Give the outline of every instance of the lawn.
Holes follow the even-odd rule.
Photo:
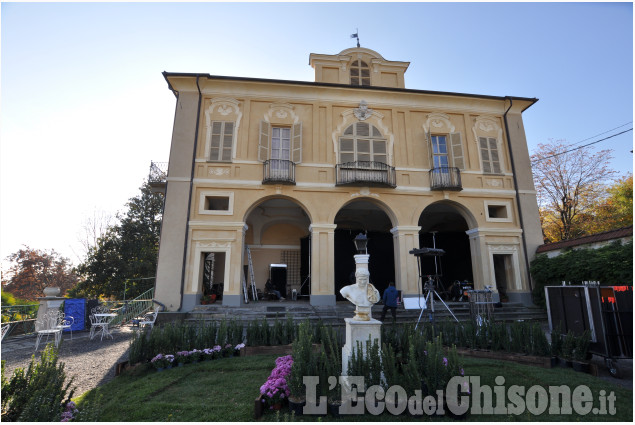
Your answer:
[[[80,409],[89,400],[99,397],[100,412],[98,416],[100,421],[158,421],[254,421],[254,399],[259,395],[259,388],[265,381],[273,368],[276,356],[263,355],[257,356],[226,358],[189,365],[159,372],[143,367],[128,371],[107,384],[78,397]],[[604,390],[608,396],[612,390],[615,395],[616,415],[558,415],[549,415],[548,411],[538,417],[526,412],[520,415],[469,415],[467,420],[484,422],[500,421],[632,421],[633,391],[616,386],[597,378],[568,369],[546,369],[499,361],[465,358],[463,363],[466,375],[477,375],[481,377],[481,385],[495,386],[495,378],[501,376],[505,378],[504,386],[506,390],[512,385],[534,386],[539,385],[545,388],[565,384],[573,388],[580,385],[587,385],[593,393],[596,407],[599,392]],[[386,413],[382,415],[344,416],[339,421],[391,421],[452,420],[444,417],[437,418],[401,416],[397,418]],[[283,414],[266,413],[262,420],[272,421],[289,419]],[[302,416],[293,419],[315,421],[317,417]],[[321,419],[332,421],[331,417]]]

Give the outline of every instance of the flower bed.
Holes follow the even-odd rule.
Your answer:
[[[219,346],[215,346],[212,348],[206,348],[202,350],[195,349],[190,351],[185,350],[177,352],[175,355],[158,353],[154,358],[152,358],[150,362],[155,369],[159,371],[167,368],[171,368],[175,362],[179,366],[190,363],[195,363],[199,361],[203,361],[216,359],[222,357],[239,356],[241,351],[245,348],[245,344],[242,343],[235,346],[228,344],[224,349]]]

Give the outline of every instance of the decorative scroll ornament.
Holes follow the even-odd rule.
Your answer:
[[[227,105],[220,105],[218,109],[218,111],[221,115],[226,116],[233,112],[233,108]]]
[[[368,103],[364,100],[363,99],[360,103],[358,108],[354,109],[354,114],[356,118],[362,121],[366,120],[367,119],[372,115],[373,111],[373,110],[368,108]]]

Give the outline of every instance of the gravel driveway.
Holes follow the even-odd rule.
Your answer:
[[[132,335],[132,330],[128,327],[113,329],[113,339],[108,338],[101,341],[97,335],[92,341],[88,337],[88,331],[74,332],[72,342],[69,334],[65,333],[59,348],[59,361],[64,363],[67,377],[75,377],[73,384],[76,389],[73,397],[78,396],[115,378],[116,364],[128,360],[129,341]],[[1,359],[5,361],[5,376],[9,379],[15,369],[19,367],[27,368],[33,354],[39,359],[44,346],[43,340],[35,353],[35,336],[17,336],[7,338],[2,342]]]

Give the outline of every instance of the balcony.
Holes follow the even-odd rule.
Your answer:
[[[288,184],[295,185],[295,163],[289,160],[269,159],[264,162],[263,169],[263,184]]]
[[[336,165],[336,185],[352,185],[396,187],[396,181],[395,168],[381,162],[365,161],[357,161],[353,162],[342,163]]]
[[[155,162],[151,161],[150,170],[148,178],[148,182],[151,188],[154,193],[165,193],[166,185],[167,181],[168,167],[168,162]]]
[[[441,167],[432,169],[429,173],[430,179],[430,190],[462,191],[462,186],[460,172],[459,168],[451,167]]]

